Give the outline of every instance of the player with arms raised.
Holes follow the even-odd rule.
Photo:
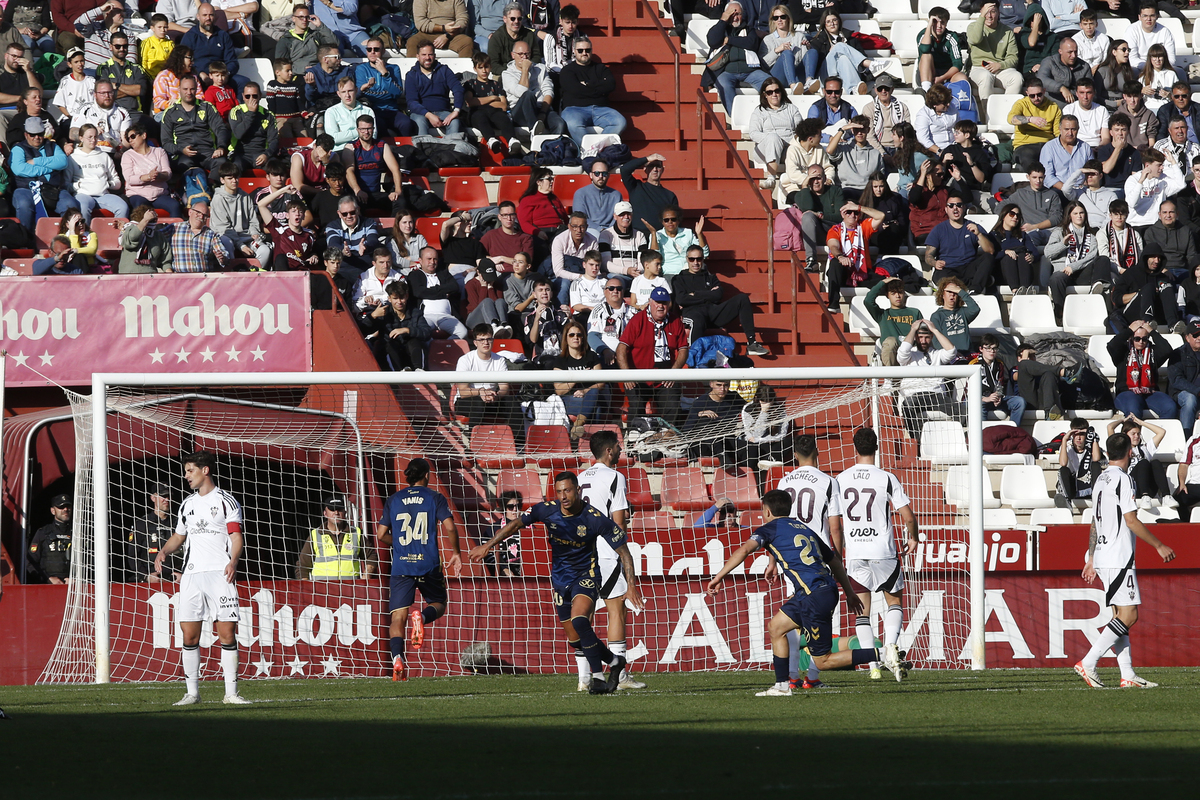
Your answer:
[[[452,553],[448,563],[450,574],[457,576],[461,566],[461,556],[457,530],[444,496],[428,488],[429,462],[421,457],[409,462],[404,472],[408,487],[393,494],[386,502],[377,527],[377,535],[382,543],[393,548],[390,588],[390,615],[389,644],[393,662],[393,681],[407,681],[405,658],[405,632],[407,621],[412,620],[411,644],[413,651],[419,651],[423,642],[425,626],[442,616],[446,612],[447,594],[438,545],[438,528],[447,538]],[[420,614],[409,614],[418,587],[426,604]]]
[[[708,594],[713,597],[726,576],[760,547],[765,547],[795,591],[769,623],[776,683],[756,696],[789,696],[793,693],[788,678],[788,632],[798,628],[805,634],[813,661],[824,671],[869,663],[880,658],[877,648],[864,648],[832,652],[832,617],[839,603],[838,584],[845,591],[848,607],[857,614],[862,610],[861,601],[856,597],[840,558],[806,525],[787,516],[792,508],[792,498],[781,490],[771,490],[762,497],[763,525],[756,529],[749,540],[738,548],[708,585]],[[899,665],[894,667],[885,659],[888,668],[896,671],[898,681],[903,677]]]
[[[893,507],[903,520],[907,533],[904,550],[905,555],[915,553],[918,546],[917,524],[904,488],[895,476],[875,465],[879,437],[873,429],[865,427],[855,432],[853,439],[857,464],[838,475],[836,480],[840,490],[845,542],[846,570],[863,608],[856,618],[856,632],[860,643],[874,644],[874,632],[870,617],[872,591],[882,591],[888,604],[884,618],[883,663],[900,681],[904,676],[897,644],[903,621],[903,598],[904,576],[894,537],[891,513]],[[881,678],[878,663],[871,663],[871,679]]]
[[[621,447],[615,432],[604,430],[596,432],[591,438],[590,448],[596,461],[579,476],[580,490],[584,500],[610,519],[628,535],[629,507],[627,499],[627,482],[625,476],[615,469],[621,457]],[[596,539],[597,559],[601,583],[599,597],[605,604],[607,611],[607,646],[614,655],[626,656],[626,615],[625,596],[628,588],[616,553],[603,536]],[[590,666],[581,651],[576,651],[576,659],[579,671],[579,691],[589,691],[591,681]],[[621,674],[618,689],[645,689],[645,684],[630,677],[626,668]]]
[[[1109,465],[1097,479],[1093,489],[1094,510],[1095,514],[1090,533],[1089,548],[1082,577],[1089,585],[1098,577],[1105,590],[1106,604],[1113,608],[1113,617],[1097,638],[1086,655],[1073,669],[1090,687],[1104,688],[1096,672],[1097,660],[1111,648],[1115,651],[1121,675],[1120,688],[1153,688],[1159,685],[1137,676],[1132,665],[1129,632],[1137,620],[1140,595],[1135,572],[1135,536],[1155,548],[1165,563],[1175,559],[1174,551],[1149,532],[1137,516],[1137,507],[1133,483],[1127,471],[1130,462],[1131,440],[1127,434],[1119,433],[1108,437],[1107,445]]]
[[[518,518],[507,523],[488,542],[471,549],[470,560],[480,562],[491,549],[522,528],[540,522],[545,525],[551,549],[551,576],[554,605],[572,651],[582,650],[591,668],[592,678],[589,690],[593,695],[615,692],[627,662],[623,656],[615,655],[599,641],[591,625],[591,618],[600,587],[595,541],[600,537],[605,537],[618,557],[627,586],[627,598],[637,611],[644,608],[635,580],[632,557],[627,546],[625,532],[611,520],[583,500],[577,476],[571,472],[562,472],[555,476],[554,486],[557,500],[536,504]],[[605,665],[609,666],[607,681],[602,676]]]
[[[175,706],[198,704],[200,663],[199,644],[203,623],[215,619],[218,638],[221,643],[221,664],[224,675],[226,704],[250,704],[238,692],[238,654],[236,636],[239,608],[237,591],[233,584],[238,561],[243,550],[242,509],[232,495],[216,486],[212,477],[216,466],[216,457],[208,451],[200,451],[184,457],[184,475],[194,492],[181,504],[176,531],[160,550],[154,561],[154,572],[160,576],[165,558],[187,544],[178,600],[178,617],[183,637],[182,657],[187,693]]]
[[[843,549],[840,491],[836,480],[817,467],[819,454],[816,439],[813,435],[805,434],[796,438],[794,453],[799,466],[780,480],[777,489],[786,492],[792,499],[791,517],[797,519],[818,534],[827,547],[840,554]],[[811,659],[806,676],[801,682],[797,677],[792,679],[792,688],[813,689],[823,685],[819,678],[819,669]],[[798,632],[794,630],[788,633],[790,674],[798,671],[799,639]]]

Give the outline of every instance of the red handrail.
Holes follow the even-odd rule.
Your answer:
[[[657,7],[648,0],[640,0],[657,28],[661,36],[668,46],[673,57],[674,95],[674,111],[675,143],[676,149],[682,149],[682,143],[680,65],[681,52],[660,20]],[[614,35],[613,0],[609,0],[609,36]]]
[[[828,322],[829,326],[835,333],[846,352],[852,365],[858,365],[858,359],[851,344],[843,333],[842,326],[828,309],[828,304],[821,301],[819,285],[814,284],[811,275],[804,270],[804,265],[798,253],[793,250],[792,257],[792,269],[793,275],[799,274],[803,276],[809,291],[818,300],[821,310]],[[796,306],[793,302],[793,327],[797,327]]]

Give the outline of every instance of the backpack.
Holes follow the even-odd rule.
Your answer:
[[[724,367],[734,352],[735,344],[733,338],[727,335],[700,336],[693,341],[689,348],[687,362],[690,368]]]
[[[781,250],[802,251],[803,247],[800,222],[802,213],[797,207],[786,207],[774,219],[773,244],[774,249]]]
[[[611,170],[616,170],[627,162],[632,160],[632,155],[628,146],[623,143],[614,143],[603,148],[598,152],[597,157],[607,163]]]
[[[200,168],[194,167],[187,170],[184,175],[184,206],[189,209],[193,203],[200,202],[211,203],[212,197],[211,191],[205,172]]]
[[[428,164],[435,169],[446,167],[479,167],[479,150],[477,146],[461,138],[450,136],[441,138],[434,136],[417,136],[412,138],[412,144],[415,149],[414,158]]]
[[[578,167],[582,165],[579,156],[578,146],[567,135],[562,135],[555,138],[544,141],[541,146],[540,150],[536,155],[538,166],[553,166]]]
[[[891,41],[885,37],[879,34],[866,34],[856,31],[851,31],[846,34],[854,48],[858,50],[885,50],[894,54],[895,48]]]
[[[17,220],[0,218],[0,241],[4,242],[4,246],[13,249],[31,249],[35,247],[35,241],[31,232],[22,226]]]
[[[950,110],[957,114],[959,120],[969,120],[978,123],[978,106],[972,94],[972,88],[967,80],[959,80],[945,83],[946,88],[951,92],[952,100]]]

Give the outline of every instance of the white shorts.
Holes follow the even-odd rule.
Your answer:
[[[628,585],[622,571],[619,559],[598,559],[597,563],[600,571],[601,579],[600,599],[604,600],[621,597],[628,591]]]
[[[197,573],[187,572],[182,578],[178,597],[177,618],[180,622],[216,621],[223,622],[237,622],[239,618],[239,602],[236,588],[226,581],[223,572],[210,571]]]
[[[1107,606],[1140,606],[1140,594],[1135,570],[1131,568],[1096,568],[1095,571],[1104,589]]]
[[[858,593],[882,591],[894,594],[900,593],[904,587],[904,575],[898,557],[888,559],[853,559],[846,562],[846,570],[854,590]]]

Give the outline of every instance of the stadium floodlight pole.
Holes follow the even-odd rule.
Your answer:
[[[100,374],[93,374],[92,391],[92,434],[94,530],[93,534],[95,573],[94,577],[95,657],[95,683],[109,683],[111,671],[110,652],[110,608],[108,510],[109,499],[107,473],[108,450],[107,445],[107,392],[108,384]]]
[[[985,648],[986,600],[984,568],[983,493],[984,468],[982,445],[982,368],[977,365],[968,379],[967,394],[968,418],[967,434],[969,486],[969,528],[971,669],[982,670],[986,668]]]

